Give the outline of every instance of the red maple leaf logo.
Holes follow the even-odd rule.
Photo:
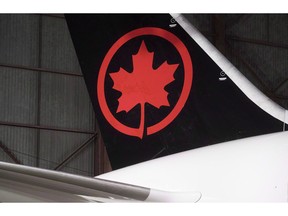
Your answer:
[[[179,64],[168,64],[167,61],[163,62],[158,68],[154,69],[153,64],[154,52],[149,52],[146,46],[143,40],[137,54],[132,55],[133,67],[133,71],[130,73],[125,70],[126,69],[121,68],[116,72],[110,74],[110,76],[114,82],[113,89],[120,91],[122,94],[118,100],[119,104],[117,109],[117,113],[123,111],[129,112],[133,108],[140,103],[141,110],[141,114],[139,130],[142,132],[140,138],[142,139],[144,131],[145,113],[145,103],[148,103],[159,109],[162,106],[170,106],[167,96],[168,96],[168,92],[165,91],[165,86],[174,81],[174,74]]]

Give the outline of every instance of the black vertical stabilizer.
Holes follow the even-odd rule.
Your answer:
[[[160,14],[101,14],[97,15],[91,14],[71,14],[65,16],[87,86],[96,114],[113,169],[119,168],[158,157],[186,150],[231,140],[283,130],[283,123],[262,110],[245,96],[242,92],[221,70],[175,21],[170,15]]]

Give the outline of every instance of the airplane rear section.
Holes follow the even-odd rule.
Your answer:
[[[196,42],[190,36],[172,16],[164,14],[97,14],[66,14],[66,19],[97,118],[113,169],[116,169],[155,158],[187,150],[236,139],[275,132],[283,131],[283,122],[275,118],[261,109],[243,93],[235,83],[227,76],[223,79],[223,71]],[[145,81],[145,85],[140,84]],[[150,89],[155,89],[153,93]]]
[[[130,184],[139,185],[143,187],[154,188],[163,191],[175,192],[175,196],[171,194],[172,198],[177,199],[177,192],[183,195],[186,193],[186,202],[191,202],[193,195],[195,199],[197,194],[202,197],[196,202],[287,202],[288,158],[288,131],[241,139],[195,149],[160,158],[103,174],[97,177],[102,179],[118,181]],[[180,196],[178,202],[185,202],[183,197]]]

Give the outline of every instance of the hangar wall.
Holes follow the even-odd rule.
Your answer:
[[[64,16],[59,15],[0,14],[0,99],[1,103],[0,110],[0,140],[2,148],[0,148],[0,160],[44,168],[53,169],[89,176],[93,176],[105,172],[104,159],[103,143],[97,141],[95,116],[81,72]],[[67,160],[70,155],[71,159]]]

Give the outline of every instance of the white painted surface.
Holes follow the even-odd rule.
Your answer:
[[[98,178],[112,180],[159,190],[174,192],[200,192],[202,196],[199,202],[287,202],[288,178],[288,131],[256,137],[243,139],[196,149],[145,162],[98,176]]]

